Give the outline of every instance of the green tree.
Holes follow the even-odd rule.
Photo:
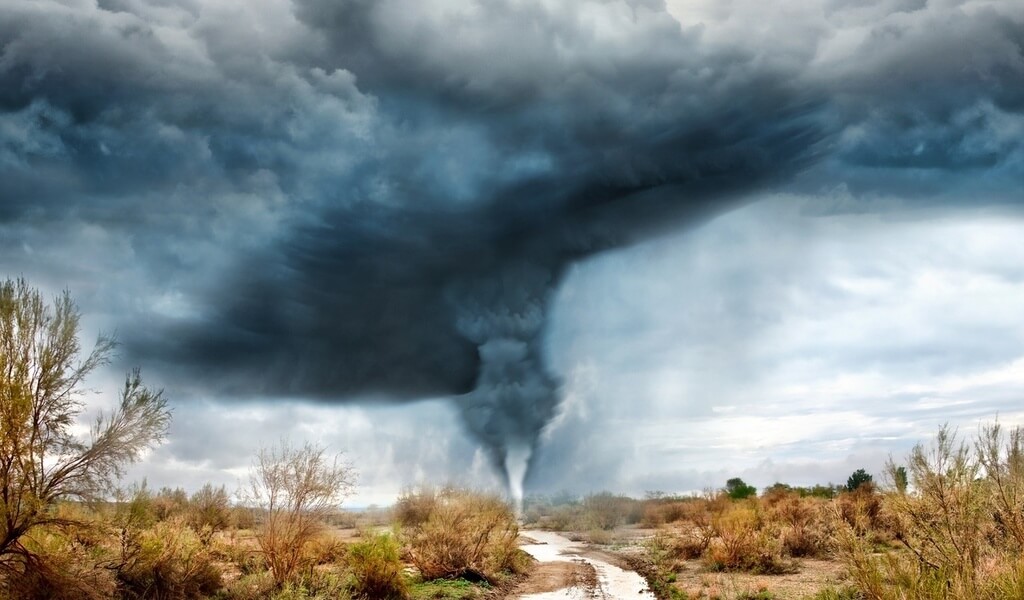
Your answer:
[[[128,374],[116,409],[97,418],[85,440],[75,435],[72,429],[84,407],[81,398],[84,378],[107,361],[115,343],[110,337],[100,336],[91,352],[79,361],[79,312],[66,290],[50,306],[38,290],[31,288],[24,279],[0,281],[0,575],[17,575],[33,568],[34,555],[21,543],[26,535],[40,526],[70,524],[55,514],[54,507],[60,499],[92,500],[109,495],[125,466],[137,460],[144,450],[164,439],[170,416],[161,393],[144,388],[138,369]]]
[[[898,466],[893,469],[893,480],[896,490],[899,494],[904,494],[907,492],[908,484],[908,475],[906,467],[902,466]]]
[[[731,499],[738,500],[756,496],[757,491],[756,487],[748,485],[740,478],[731,478],[726,483],[725,491]]]
[[[858,489],[863,484],[872,482],[873,480],[872,476],[863,469],[858,469],[848,478],[846,486],[847,491],[852,492]]]

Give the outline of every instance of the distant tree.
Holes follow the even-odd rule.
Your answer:
[[[833,499],[840,493],[846,489],[844,485],[828,483],[829,484],[816,484],[809,488],[802,487],[797,490],[802,497],[811,497],[829,499]]]
[[[892,475],[896,491],[900,494],[905,494],[908,487],[908,475],[906,467],[902,466],[898,466],[893,469]]]
[[[725,491],[730,498],[736,500],[748,498],[756,495],[757,491],[756,487],[748,485],[740,478],[731,478],[726,483]]]
[[[787,484],[779,482],[777,482],[772,485],[766,488],[762,491],[762,495],[766,495],[772,493],[788,493],[794,491],[793,487]]]
[[[188,507],[188,523],[198,535],[203,543],[209,543],[215,533],[226,528],[229,524],[231,516],[229,495],[223,485],[217,488],[208,483],[192,495]]]
[[[128,374],[116,409],[96,419],[85,441],[73,434],[73,428],[84,407],[81,399],[85,377],[107,362],[115,341],[101,335],[90,353],[80,362],[79,323],[80,315],[68,292],[61,293],[50,306],[24,279],[0,281],[0,575],[33,569],[34,555],[22,542],[25,536],[42,525],[70,525],[65,517],[59,517],[53,509],[60,499],[94,500],[110,495],[125,466],[137,460],[142,452],[163,439],[171,417],[161,393],[144,388],[138,369]]]
[[[188,496],[184,489],[178,487],[173,489],[166,486],[160,489],[152,498],[153,508],[157,519],[161,521],[169,519],[173,516],[183,514],[187,511],[189,502]]]
[[[257,542],[275,581],[280,586],[293,579],[300,567],[308,545],[324,527],[325,520],[353,490],[355,483],[355,471],[352,466],[341,461],[339,456],[329,457],[324,448],[308,443],[296,448],[283,440],[279,446],[260,450],[251,468],[248,500],[259,509],[260,520],[256,533]]]
[[[572,506],[580,504],[581,501],[580,496],[567,490],[562,490],[557,492],[551,496],[551,506],[560,506],[567,505]]]
[[[873,479],[871,475],[867,473],[864,469],[858,469],[848,478],[846,486],[847,491],[852,492],[858,489],[862,485],[866,483],[871,483]]]

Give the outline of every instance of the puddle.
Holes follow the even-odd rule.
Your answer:
[[[550,592],[520,596],[520,600],[587,600],[594,598],[613,600],[654,600],[655,596],[647,590],[646,581],[637,573],[624,570],[599,559],[582,556],[583,546],[556,533],[531,530],[523,534],[539,543],[522,545],[522,549],[533,556],[538,562],[573,561],[583,561],[593,566],[596,571],[598,580],[598,589],[592,591],[576,587]]]

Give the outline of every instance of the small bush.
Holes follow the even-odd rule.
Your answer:
[[[641,521],[643,509],[641,503],[634,499],[605,492],[586,496],[582,502],[583,512],[583,529],[593,529],[610,530],[624,524],[634,524]]]
[[[123,597],[127,599],[160,598],[182,599],[202,598],[216,593],[223,585],[221,572],[213,563],[209,551],[194,532],[179,520],[158,522],[150,528],[137,531],[122,529],[121,559],[117,569],[117,581]]]
[[[335,564],[345,559],[350,549],[349,545],[331,533],[329,532],[324,532],[311,540],[304,550],[304,554],[301,560],[302,564],[311,565],[322,565]]]
[[[231,521],[231,510],[229,497],[224,486],[215,489],[211,484],[207,483],[191,497],[188,507],[187,516],[188,524],[200,537],[203,542],[208,544],[215,533],[228,527]]]
[[[157,520],[167,520],[177,516],[183,515],[188,511],[189,505],[189,500],[185,491],[181,488],[172,489],[168,487],[163,487],[152,498],[152,506]]]
[[[436,495],[426,519],[404,530],[409,557],[425,580],[445,578],[465,578],[469,580],[485,580],[492,583],[499,581],[504,575],[519,572],[523,567],[522,551],[517,546],[518,526],[515,516],[507,504],[498,497],[459,489],[448,489]],[[415,506],[424,504],[416,500]]]
[[[95,550],[77,540],[79,535],[77,531],[63,532],[49,528],[38,530],[25,542],[30,553],[26,558],[27,562],[14,577],[0,578],[0,597],[24,600],[102,600],[115,596],[116,583],[112,572],[97,565]]]
[[[828,526],[821,501],[808,498],[801,498],[797,493],[789,493],[782,497],[775,498],[774,502],[768,503],[768,518],[777,524],[781,530],[781,539],[783,551],[786,555],[794,557],[803,557],[820,556],[826,553],[831,530]]]
[[[873,483],[867,482],[859,485],[854,491],[841,493],[837,501],[842,518],[861,535],[871,532],[880,532],[885,529],[882,517],[882,498]]]
[[[408,597],[408,592],[403,575],[403,568],[399,554],[399,545],[394,536],[386,533],[365,535],[361,541],[349,546],[347,559],[348,567],[352,576],[352,591],[354,596],[374,600],[400,600]]]
[[[429,486],[415,490],[410,488],[403,491],[396,503],[394,509],[394,516],[397,523],[403,527],[417,527],[423,525],[430,517],[438,502],[438,492]]]
[[[587,532],[586,539],[590,544],[599,545],[611,545],[615,539],[611,531],[600,529],[594,529]]]
[[[644,543],[645,551],[643,557],[635,556],[627,558],[631,567],[645,579],[651,592],[660,600],[686,600],[687,596],[683,591],[674,585],[677,577],[677,572],[680,566],[678,552],[676,548],[676,539],[664,532],[660,532]]]
[[[713,570],[740,570],[763,574],[779,574],[794,571],[793,563],[784,559],[781,540],[769,530],[762,528],[759,515],[751,506],[737,506],[716,518],[715,526],[717,537],[709,546],[703,556],[706,566]]]

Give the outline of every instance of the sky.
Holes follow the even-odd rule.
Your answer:
[[[123,371],[139,365],[148,384],[164,388],[175,412],[168,440],[128,474],[154,485],[197,488],[207,481],[238,487],[257,449],[287,437],[343,451],[361,475],[353,505],[390,502],[404,486],[427,481],[516,489],[524,472],[526,493],[695,491],[739,475],[752,484],[841,482],[857,467],[875,471],[947,422],[969,434],[982,422],[1023,423],[1024,235],[1024,4],[1006,1],[818,0],[767,5],[757,1],[341,0],[3,0],[0,17],[0,276],[23,277],[49,294],[68,288],[82,311],[85,338],[114,331],[121,343],[116,361],[93,377],[86,413],[110,408]]]

